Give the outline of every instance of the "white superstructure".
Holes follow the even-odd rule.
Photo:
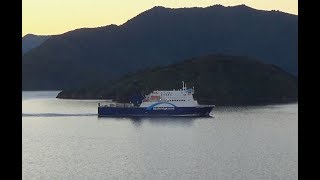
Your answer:
[[[180,107],[194,107],[199,105],[197,101],[193,98],[194,90],[194,88],[191,88],[187,89],[186,85],[182,80],[182,89],[177,90],[165,91],[157,91],[159,90],[154,91],[148,95],[147,94],[140,105],[140,107],[149,107],[153,105],[158,102],[160,103],[155,107],[175,107],[173,106]]]

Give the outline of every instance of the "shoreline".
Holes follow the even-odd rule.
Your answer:
[[[216,106],[223,107],[239,107],[256,106],[264,106],[277,105],[294,104],[298,104],[298,100],[289,100],[287,101],[267,102],[257,103],[236,103],[232,104],[230,103],[218,103],[218,104],[213,102],[211,103],[198,103],[201,105],[208,105],[212,104]],[[62,98],[57,96],[56,99],[67,100],[77,100],[100,101],[106,101],[114,103],[129,103],[127,102],[123,102],[113,101],[112,99],[92,98]]]

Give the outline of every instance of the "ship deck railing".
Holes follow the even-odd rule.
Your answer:
[[[101,107],[119,107],[128,108],[128,107],[132,108],[136,108],[137,107],[130,103],[112,103],[104,104],[98,103],[98,106]]]

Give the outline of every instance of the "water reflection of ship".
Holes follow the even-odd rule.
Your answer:
[[[148,122],[155,125],[172,125],[187,126],[191,126],[196,119],[197,118],[192,117],[188,117],[180,118],[177,117],[173,118],[172,117],[168,118],[162,118],[159,117],[155,118],[151,118],[147,119]]]
[[[144,117],[130,117],[132,118],[128,118],[134,125],[139,126],[146,122],[151,124],[158,125],[171,125],[188,126],[192,126],[194,122],[194,121],[204,119],[213,119],[213,117],[182,117],[184,118],[178,117],[154,117],[150,118]]]
[[[182,117],[184,118],[178,117],[151,117],[153,118],[145,117],[139,117],[117,118],[116,120],[131,121],[132,124],[137,127],[140,127],[142,124],[147,123],[155,125],[160,125],[160,126],[164,125],[168,125],[187,126],[192,126],[194,122],[194,121],[198,120],[209,119],[213,119],[215,118],[210,116],[208,117]],[[99,118],[99,120],[108,120],[112,119],[115,120],[115,119],[111,117],[102,117],[104,118]]]

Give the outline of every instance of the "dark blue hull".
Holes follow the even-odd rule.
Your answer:
[[[123,107],[113,107],[99,106],[98,109],[98,116],[101,117],[148,117],[152,116],[161,117],[175,116],[180,117],[178,116],[185,117],[206,117],[211,115],[209,115],[214,106],[210,106],[188,107],[176,107],[172,109],[160,109],[154,110],[152,109],[150,110],[146,108],[136,107],[125,108]]]

